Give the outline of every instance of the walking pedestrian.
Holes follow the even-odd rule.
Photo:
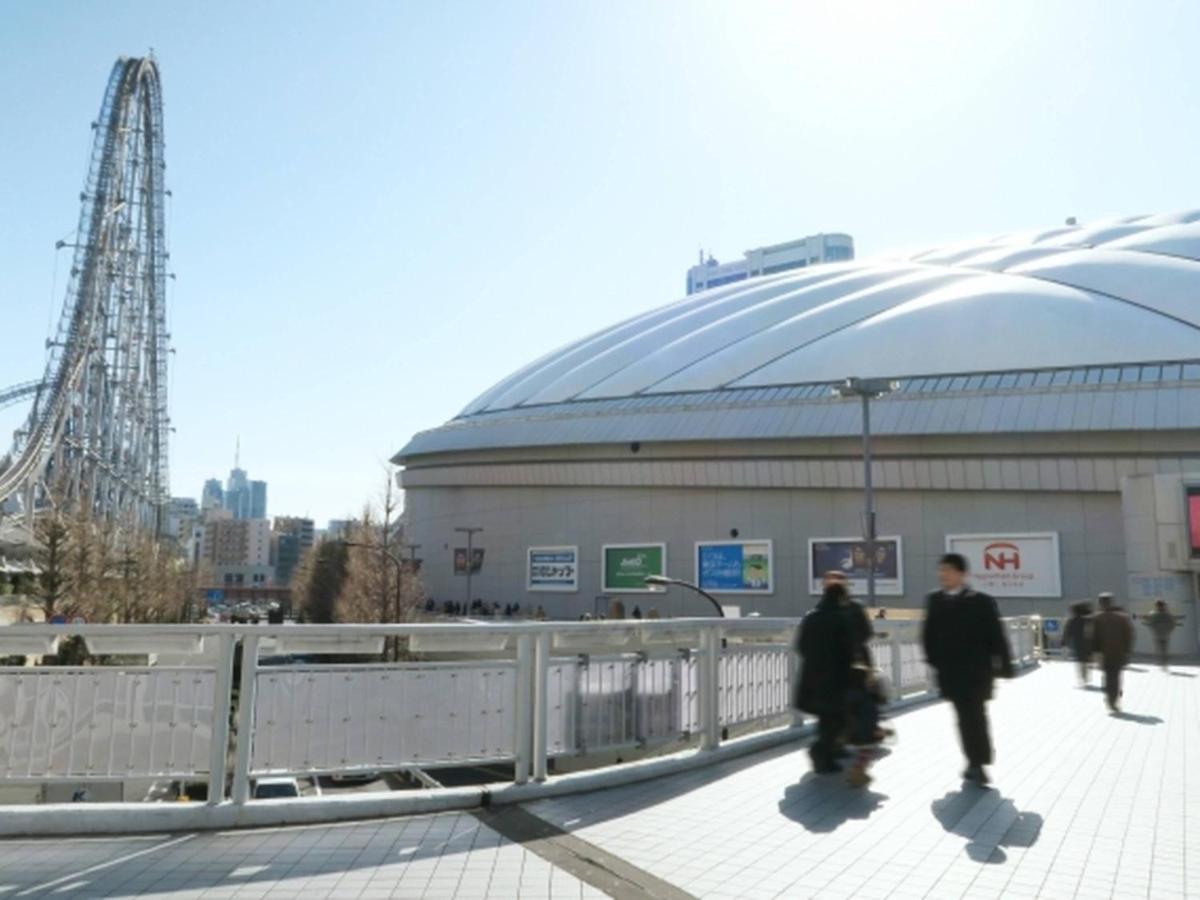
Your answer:
[[[1091,624],[1090,607],[1085,603],[1076,603],[1071,608],[1071,615],[1063,629],[1063,643],[1078,663],[1080,686],[1087,686],[1090,680],[1091,632]]]
[[[1128,664],[1133,645],[1134,633],[1132,621],[1126,613],[1113,603],[1113,594],[1106,592],[1099,595],[1100,612],[1094,617],[1092,632],[1095,651],[1100,655],[1104,674],[1104,688],[1107,704],[1111,712],[1118,712],[1122,691],[1121,680],[1123,668]]]
[[[994,676],[1012,677],[1013,669],[1010,651],[996,602],[990,595],[970,589],[966,581],[968,566],[964,556],[950,552],[941,558],[938,568],[939,589],[928,596],[923,632],[923,643],[927,662],[935,671],[941,695],[955,706],[963,750],[968,764],[963,778],[983,787],[990,780],[984,768],[994,760],[985,703],[993,697]]]
[[[800,677],[795,691],[794,706],[817,717],[817,738],[809,751],[814,771],[820,775],[842,771],[836,760],[837,743],[846,725],[848,688],[853,657],[851,626],[843,605],[847,597],[846,587],[839,583],[833,583],[825,588],[818,605],[804,617],[797,632],[795,647],[801,657]]]
[[[1146,624],[1150,628],[1154,638],[1158,658],[1163,671],[1169,671],[1169,646],[1172,633],[1177,626],[1175,616],[1171,613],[1164,600],[1160,600],[1155,603],[1155,611],[1146,620]]]

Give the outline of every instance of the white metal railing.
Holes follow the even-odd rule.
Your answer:
[[[791,687],[797,664],[791,647],[796,620],[751,618],[562,623],[363,625],[11,626],[0,629],[0,655],[48,653],[64,635],[81,634],[93,653],[149,654],[149,664],[0,667],[0,784],[137,778],[208,779],[210,804],[248,802],[253,780],[264,775],[305,775],[490,763],[512,764],[515,783],[546,779],[550,760],[592,753],[680,745],[698,737],[701,748],[715,748],[728,728],[756,731],[791,721]],[[872,649],[897,698],[920,694],[931,686],[919,642],[919,622],[878,622]],[[1008,619],[1005,624],[1016,661],[1033,662],[1037,627],[1031,619]],[[376,660],[387,636],[407,638],[415,662],[346,662],[364,655]],[[236,708],[233,700],[237,647],[242,649]]]

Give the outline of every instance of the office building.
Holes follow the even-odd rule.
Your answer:
[[[204,524],[204,536],[200,559],[211,564],[246,565],[268,565],[270,561],[270,523],[266,520],[237,519],[211,517]]]
[[[710,255],[705,259],[702,252],[699,264],[688,269],[686,284],[687,295],[756,277],[777,274],[823,263],[851,261],[854,257],[854,245],[851,235],[835,233],[812,235],[795,240],[745,251],[743,259],[721,263]]]
[[[293,571],[305,553],[314,545],[315,537],[314,521],[310,519],[299,517],[275,517],[272,537],[275,580],[276,585],[286,585],[290,583]]]
[[[200,510],[197,502],[194,498],[174,497],[169,501],[165,535],[178,541],[190,533],[190,523],[199,518]]]

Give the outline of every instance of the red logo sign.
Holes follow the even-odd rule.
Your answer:
[[[1021,568],[1019,547],[1015,544],[1010,542],[994,542],[985,547],[983,552],[984,570],[993,570],[1006,571],[1011,569],[1018,572]]]

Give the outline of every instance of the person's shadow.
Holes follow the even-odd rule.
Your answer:
[[[996,790],[982,790],[974,785],[947,794],[930,805],[932,813],[946,831],[967,838],[966,852],[971,859],[979,863],[998,864],[1008,859],[1002,847],[1032,847],[1039,838],[1044,819],[1039,813],[1018,811],[1012,800],[1004,798]]]
[[[1154,725],[1163,723],[1163,719],[1159,717],[1151,715],[1142,715],[1121,711],[1110,713],[1112,718],[1136,723],[1146,725]]]
[[[834,831],[851,819],[867,819],[888,797],[868,789],[858,789],[848,786],[843,777],[835,775],[820,776],[810,772],[805,775],[798,784],[789,785],[778,805],[781,814],[814,833],[828,833]]]

